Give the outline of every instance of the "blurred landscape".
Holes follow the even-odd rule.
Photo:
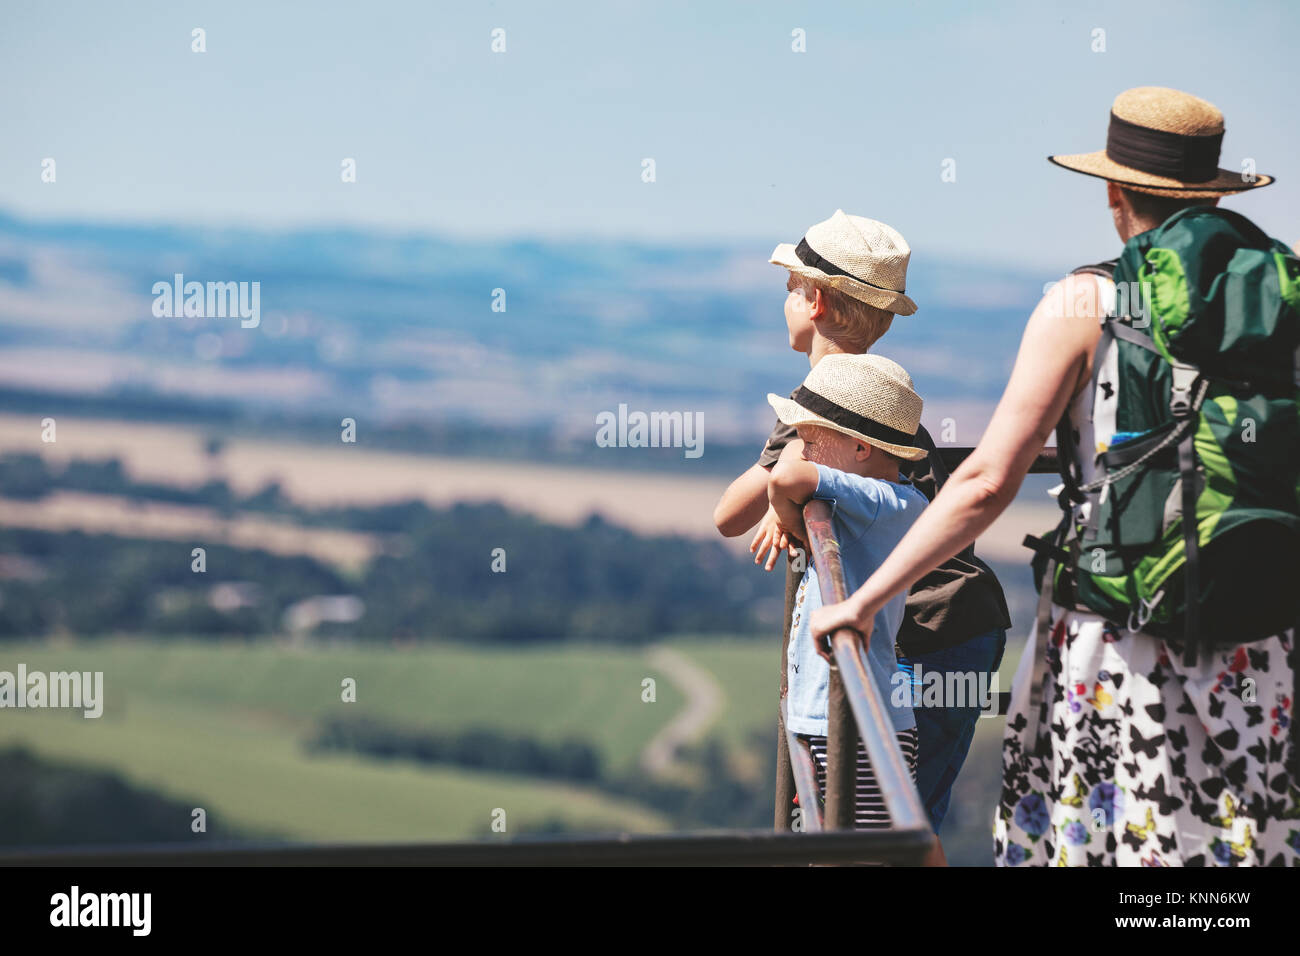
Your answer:
[[[233,838],[326,841],[490,838],[493,810],[506,810],[509,835],[770,826],[782,584],[712,530],[711,509],[728,480],[753,462],[772,420],[765,393],[790,391],[807,371],[806,359],[787,349],[781,312],[786,274],[765,262],[771,246],[660,247],[650,243],[480,242],[356,231],[270,232],[31,222],[0,213],[0,669],[104,671],[106,704],[97,721],[64,711],[5,711],[0,727],[0,843],[56,845]],[[909,289],[923,310],[897,321],[879,349],[910,370],[926,403],[925,422],[940,443],[975,445],[1005,382],[1025,318],[1049,278],[916,257]],[[978,545],[1002,577],[1016,620],[1001,683],[1007,690],[1033,603],[1021,536],[1055,523],[1044,479],[1028,480],[1017,505]],[[1001,719],[982,721],[943,836],[953,863],[986,864],[999,769]],[[186,280],[260,283],[261,323],[245,329],[237,318],[156,318],[150,288],[179,272]],[[619,407],[703,414],[704,455],[691,460],[678,448],[598,447],[595,416]],[[207,833],[191,832],[193,807],[208,812]],[[355,680],[356,703],[340,699],[345,679]],[[343,441],[344,418],[354,421],[356,442]]]

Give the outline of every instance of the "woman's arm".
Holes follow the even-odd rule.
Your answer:
[[[1089,372],[1090,359],[1098,337],[1100,314],[1095,276],[1068,277],[1045,296],[1028,320],[1011,378],[989,426],[973,453],[955,472],[880,568],[846,601],[816,610],[809,621],[815,639],[844,627],[856,628],[868,638],[875,613],[892,597],[973,542],[1013,500],[1029,468]],[[1083,281],[1094,284],[1092,289],[1080,286]]]

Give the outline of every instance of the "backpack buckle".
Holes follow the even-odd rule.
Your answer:
[[[1172,379],[1170,401],[1170,411],[1174,418],[1179,419],[1185,418],[1191,414],[1194,409],[1193,405],[1192,392],[1200,376],[1199,369],[1193,366],[1174,363],[1171,367],[1172,371]]]

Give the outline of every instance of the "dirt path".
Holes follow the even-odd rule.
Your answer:
[[[710,673],[699,667],[678,651],[664,646],[650,648],[647,659],[651,666],[664,673],[686,696],[685,708],[647,744],[641,758],[641,767],[651,775],[661,776],[673,766],[679,746],[697,741],[711,725],[721,711],[724,698],[723,691]]]

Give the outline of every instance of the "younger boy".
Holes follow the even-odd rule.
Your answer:
[[[900,460],[916,461],[927,453],[912,443],[920,422],[922,403],[905,371],[891,360],[875,355],[836,354],[819,361],[790,400],[771,393],[768,398],[781,422],[797,429],[800,441],[788,445],[770,474],[769,500],[782,527],[802,541],[808,541],[801,510],[812,497],[832,501],[832,527],[839,545],[846,587],[850,593],[879,567],[927,505],[927,498],[899,474]],[[787,665],[787,729],[807,739],[816,765],[820,791],[825,789],[829,663],[813,642],[808,618],[822,604],[816,570],[810,561],[800,583],[791,621]],[[893,646],[905,613],[906,594],[900,593],[878,612],[866,655],[868,667],[915,779],[918,731],[910,704],[894,702],[895,674],[900,670]],[[855,799],[855,828],[888,828],[890,819],[864,748],[859,739]]]

